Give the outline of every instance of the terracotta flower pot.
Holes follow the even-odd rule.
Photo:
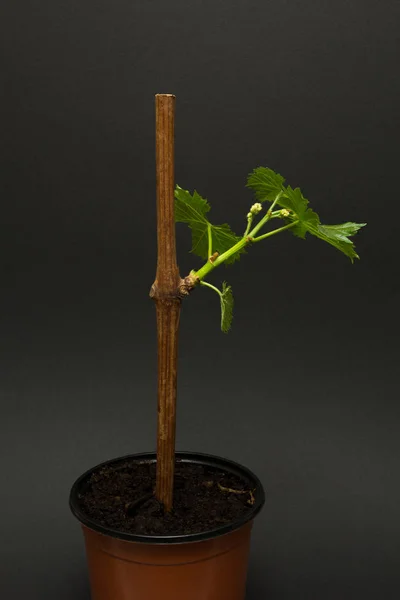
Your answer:
[[[73,485],[70,496],[70,506],[73,513],[81,523],[85,540],[92,600],[244,600],[251,531],[254,519],[264,504],[264,490],[259,480],[251,471],[232,461],[209,455],[177,451],[176,460],[212,467],[238,475],[245,480],[254,491],[255,502],[244,517],[240,520],[207,532],[185,535],[168,535],[150,536],[130,534],[109,529],[89,519],[80,508],[79,497],[93,471],[105,465],[132,458],[141,462],[156,462],[155,453],[137,454],[105,462],[84,474]]]

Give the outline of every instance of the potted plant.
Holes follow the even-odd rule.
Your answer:
[[[286,186],[282,176],[267,167],[257,167],[248,177],[247,186],[255,192],[255,202],[247,213],[243,235],[237,236],[226,223],[215,227],[208,219],[209,203],[195,191],[191,193],[174,184],[174,130],[175,96],[167,94],[156,95],[156,145],[158,258],[156,277],[150,293],[156,305],[158,340],[158,419],[157,452],[131,455],[114,459],[93,468],[79,477],[71,489],[70,508],[82,525],[86,546],[92,600],[244,600],[248,556],[252,523],[264,504],[264,490],[258,478],[245,467],[224,458],[190,452],[175,452],[177,361],[177,341],[181,303],[196,287],[205,286],[217,294],[221,305],[221,329],[226,333],[231,326],[233,302],[232,288],[224,282],[220,290],[208,281],[209,275],[222,264],[233,263],[254,244],[286,231],[303,238],[310,233],[340,250],[353,262],[358,256],[350,239],[364,224],[348,222],[338,225],[323,225],[299,189]],[[181,278],[176,261],[175,221],[187,223],[192,231],[192,251],[203,259],[204,265]]]

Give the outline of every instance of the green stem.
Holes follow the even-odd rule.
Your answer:
[[[264,223],[268,221],[270,219],[277,218],[281,218],[281,210],[272,211],[272,207],[276,204],[277,200],[276,198],[273,204],[264,217]],[[252,215],[248,218],[248,222],[247,227],[243,235],[243,237],[244,237],[248,236],[254,217],[254,215],[250,214]]]
[[[283,194],[283,190],[281,190],[278,194],[270,207],[268,212],[272,213],[273,209]]]
[[[212,240],[211,225],[209,222],[207,226],[208,236],[208,257],[211,257],[212,255]]]
[[[222,292],[216,287],[207,282],[203,281],[200,281],[201,286],[202,285],[210,288],[216,292],[222,299]]]
[[[243,235],[243,237],[246,237],[248,234],[250,230],[251,225],[253,220],[253,215],[251,215],[248,219],[247,227]]]
[[[282,190],[276,197],[267,213],[255,227],[249,233],[247,228],[246,233],[236,244],[216,258],[214,262],[208,261],[197,271],[192,273],[201,281],[212,271],[248,244],[254,241],[259,241],[294,226],[299,221],[295,221],[290,224],[267,233],[267,234],[254,238],[254,236],[269,219],[279,216],[279,211],[272,212],[272,208],[276,205],[283,193]]]
[[[207,262],[207,263],[197,271],[193,273],[195,277],[199,279],[200,281],[204,279],[215,267],[214,263]]]
[[[272,236],[278,233],[289,229],[299,223],[299,219],[289,224],[280,228],[271,231],[265,234],[258,237],[252,239],[252,242],[258,242],[262,240]]]
[[[195,271],[195,276],[201,280],[207,275],[215,268],[224,262],[243,247],[248,244],[250,240],[248,237],[242,239],[229,249],[218,257],[213,263],[209,261],[205,264],[196,272]]]
[[[253,229],[248,235],[252,237],[265,225],[272,216],[272,210],[275,206],[276,204],[279,200],[283,193],[283,191],[282,191],[277,194],[277,195],[271,206],[265,215],[261,220]]]

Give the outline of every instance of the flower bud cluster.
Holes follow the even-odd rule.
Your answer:
[[[262,207],[261,203],[256,203],[251,206],[249,215],[255,215],[259,213],[262,209]]]

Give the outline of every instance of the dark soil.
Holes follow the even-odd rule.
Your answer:
[[[102,525],[118,531],[143,535],[177,535],[198,533],[208,531],[236,521],[246,514],[251,508],[254,502],[253,490],[246,487],[246,483],[235,475],[200,465],[178,462],[176,464],[174,498],[174,507],[171,513],[164,513],[163,506],[154,498],[155,478],[155,463],[138,463],[133,460],[127,460],[112,465],[108,465],[91,475],[86,489],[80,495],[80,507],[86,515]]]

